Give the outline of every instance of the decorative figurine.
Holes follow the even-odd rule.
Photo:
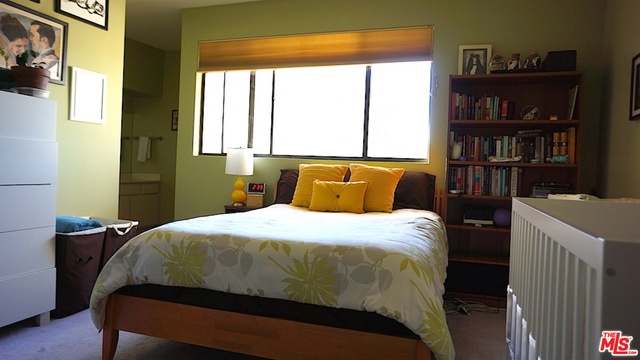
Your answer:
[[[496,71],[505,70],[505,63],[504,58],[502,55],[496,54],[491,57],[490,64],[490,68],[489,66],[490,71]]]
[[[541,66],[541,58],[538,54],[538,53],[534,51],[525,59],[524,64],[524,68],[527,69],[539,69]]]
[[[537,120],[539,116],[539,108],[533,105],[526,105],[521,111],[521,116],[523,120]]]
[[[512,56],[511,57],[508,62],[508,70],[517,70],[521,68],[520,55],[519,53],[514,53],[510,55]]]

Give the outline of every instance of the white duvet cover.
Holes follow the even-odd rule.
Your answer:
[[[288,205],[274,205],[249,212],[201,217],[167,224],[136,236],[115,254],[100,273],[92,294],[90,305],[93,322],[98,329],[102,330],[107,297],[123,286],[149,283],[162,285],[205,288],[233,293],[290,300],[326,306],[375,312],[397,320],[419,335],[438,359],[454,359],[455,355],[443,308],[444,283],[447,263],[447,243],[445,227],[440,217],[431,212],[405,209],[387,213],[372,213],[360,214],[315,212]]]

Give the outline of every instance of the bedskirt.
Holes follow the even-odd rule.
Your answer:
[[[417,339],[421,338],[396,320],[371,312],[348,309],[341,309],[296,302],[280,299],[276,299],[234,294],[207,289],[164,286],[153,284],[126,286],[115,292],[119,294],[188,305],[265,317],[269,317],[340,328]]]

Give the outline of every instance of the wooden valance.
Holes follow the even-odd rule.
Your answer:
[[[432,59],[433,26],[428,26],[414,27],[342,32],[254,38],[213,41],[200,41],[199,47],[198,71],[243,70],[306,66],[373,63],[407,61],[423,61]]]

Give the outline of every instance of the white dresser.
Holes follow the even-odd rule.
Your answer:
[[[56,105],[54,101],[0,91],[0,314],[0,327],[35,316],[38,325],[49,323],[49,312],[55,308],[56,273],[55,268],[55,230],[57,167],[58,149],[56,141]]]

